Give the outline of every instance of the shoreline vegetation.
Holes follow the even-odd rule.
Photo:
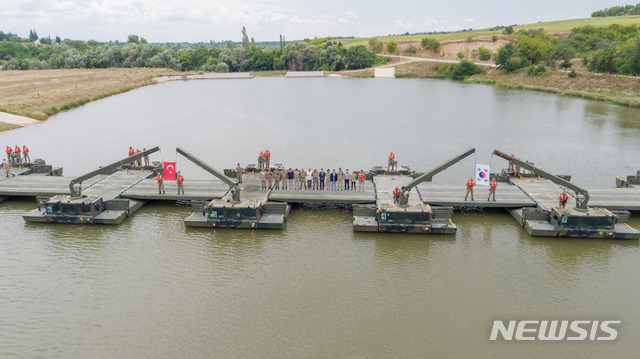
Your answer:
[[[405,34],[366,39],[342,39],[336,44],[333,38],[318,39],[287,43],[281,36],[280,49],[263,49],[249,40],[243,27],[243,43],[237,46],[229,45],[224,49],[208,49],[199,45],[192,49],[181,49],[174,61],[167,45],[165,60],[176,66],[135,67],[134,63],[105,68],[64,68],[33,70],[10,70],[11,65],[23,65],[44,60],[15,60],[11,63],[4,61],[0,79],[0,111],[41,121],[53,115],[102,98],[158,83],[160,78],[183,80],[197,79],[214,69],[196,67],[195,55],[202,55],[199,62],[210,56],[206,63],[216,60],[218,68],[229,62],[225,72],[241,71],[242,66],[235,68],[233,55],[250,56],[246,71],[257,77],[281,77],[286,74],[285,67],[295,70],[322,70],[327,74],[345,77],[374,77],[374,67],[396,67],[396,78],[420,78],[451,79],[512,89],[523,89],[594,100],[631,107],[640,108],[640,79],[629,74],[640,74],[640,15],[609,18],[600,17],[523,25],[502,26],[494,29],[472,30],[441,34]],[[160,45],[150,45],[133,34],[126,45],[109,45],[91,44],[98,50],[154,48]],[[18,123],[12,124],[0,117],[0,132],[24,126]],[[257,61],[266,55],[281,56],[285,61],[278,62],[279,70],[274,70],[277,61]],[[78,50],[60,49],[62,53],[50,58],[49,62],[62,56],[78,56]],[[63,46],[89,46],[81,42],[65,39]],[[317,55],[306,60],[292,55],[307,52]],[[9,48],[24,46],[53,46],[49,45],[13,44]]]

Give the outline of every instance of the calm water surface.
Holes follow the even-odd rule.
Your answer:
[[[428,357],[636,357],[640,326],[639,241],[565,240],[529,237],[505,211],[455,212],[454,221],[460,228],[455,236],[411,236],[353,233],[349,210],[317,210],[295,206],[283,231],[227,231],[185,228],[181,220],[190,214],[189,207],[151,202],[118,227],[25,224],[20,215],[34,207],[34,199],[0,202],[0,357],[214,357],[229,358]],[[494,147],[515,154],[551,171],[573,175],[573,182],[590,187],[614,187],[616,175],[625,176],[639,170],[640,130],[638,110],[545,94],[429,80],[301,79],[269,79],[174,82],[140,89],[93,103],[55,117],[40,125],[0,134],[0,144],[29,144],[34,156],[65,167],[66,175],[78,175],[125,156],[129,146],[163,148],[152,160],[177,160],[187,179],[209,176],[174,154],[178,145],[220,169],[254,162],[257,152],[269,147],[274,161],[293,167],[367,168],[383,164],[389,151],[394,151],[401,165],[424,171],[469,147],[477,147],[477,154],[435,177],[436,182],[464,184],[473,171],[473,162],[490,162],[497,171],[505,162],[490,155]],[[620,335],[615,342],[489,342],[492,321],[518,319],[621,320]],[[640,218],[634,215],[630,224],[640,226]]]

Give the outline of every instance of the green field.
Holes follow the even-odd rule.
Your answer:
[[[600,27],[612,24],[631,25],[640,25],[640,15],[632,16],[603,17],[555,21],[551,22],[541,22],[532,24],[520,25],[514,26],[514,31],[543,28],[550,33],[569,33],[574,27],[589,25]],[[440,41],[466,39],[469,37],[490,36],[503,34],[502,30],[489,31],[488,29],[480,29],[472,31],[433,35],[412,35],[406,36],[402,35],[392,36],[379,36],[378,38],[386,43],[392,41],[399,43],[419,43],[421,39],[427,36],[436,38]],[[344,39],[340,40],[347,47],[359,45],[368,45],[369,38],[357,38],[355,39]]]

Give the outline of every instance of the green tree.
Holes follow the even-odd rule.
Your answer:
[[[222,62],[218,63],[215,69],[215,72],[222,73],[228,73],[229,71],[229,67],[226,63]]]
[[[541,61],[548,61],[551,57],[551,55],[555,49],[554,48],[551,42],[546,41],[539,37],[518,36],[517,47],[520,52],[522,56],[524,56],[528,59],[533,63],[537,63]]]
[[[499,68],[503,68],[504,66],[508,61],[514,54],[515,52],[515,48],[512,43],[508,43],[503,46],[499,48],[497,53],[495,57],[495,61],[496,65],[498,65]]]
[[[280,59],[285,63],[286,68],[292,71],[311,70],[315,70],[318,66],[313,66],[317,63],[318,57],[318,53],[315,45],[310,45],[305,42],[298,42],[294,43],[291,43],[285,46]]]
[[[35,29],[30,29],[29,36],[29,40],[30,42],[34,42],[39,38]]]
[[[514,31],[513,26],[509,26],[505,27],[505,28],[503,32],[507,35],[511,35],[513,32]]]
[[[386,47],[388,52],[392,54],[397,52],[397,45],[395,41],[393,41],[393,40],[388,43],[387,43]]]
[[[242,47],[246,48],[244,49],[249,49],[250,43],[249,36],[248,38],[247,32],[245,27],[243,26],[241,31],[242,35]]]
[[[640,40],[636,40],[635,48],[633,50],[630,61],[630,73],[631,73],[636,76],[640,74]]]
[[[371,67],[375,61],[376,55],[368,51],[364,45],[359,45],[357,46],[353,46],[348,49],[345,56],[345,62],[348,69],[359,69],[364,68]]]
[[[57,35],[56,34],[55,42],[59,45],[60,45],[62,41],[60,37]]]
[[[129,35],[127,41],[128,44],[135,44],[139,43],[139,37],[137,35],[131,34],[133,35]]]
[[[552,58],[558,60],[570,61],[572,59],[576,56],[576,52],[570,41],[561,41],[556,47],[552,55]]]

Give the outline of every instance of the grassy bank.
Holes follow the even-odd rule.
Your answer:
[[[153,77],[178,74],[178,72],[162,69],[148,69],[144,68],[118,69],[79,69],[57,70],[3,71],[0,77],[0,111],[39,120],[43,120],[56,113],[80,106],[88,102],[124,92],[153,83]]]
[[[612,24],[629,25],[636,25],[640,24],[640,15],[632,16],[603,17],[593,18],[575,19],[547,22],[541,22],[537,23],[513,26],[514,32],[521,30],[537,29],[541,28],[550,33],[569,33],[576,27],[589,25],[598,27],[607,26]],[[385,43],[393,41],[399,44],[413,44],[419,47],[421,39],[427,36],[436,38],[439,41],[446,41],[465,40],[469,38],[498,36],[503,34],[503,30],[478,29],[470,31],[430,35],[401,35],[379,36],[378,38]],[[347,47],[362,45],[368,46],[369,38],[355,38],[353,39],[341,39],[340,41]],[[506,26],[512,24],[502,24]]]
[[[13,129],[18,128],[18,126],[7,124],[0,122],[0,132],[9,130]]]
[[[507,73],[491,67],[485,74],[475,75],[466,81],[508,88],[523,89],[547,92],[562,95],[609,102],[610,103],[640,108],[640,81],[633,78],[602,74],[594,74],[583,71],[579,71],[576,78],[570,78],[567,73],[555,70],[550,70],[542,75],[536,76],[527,75],[525,68],[511,73]],[[442,76],[436,69],[436,62],[415,62],[401,65],[396,68],[396,77],[401,78],[441,78]],[[366,72],[353,74],[368,77]]]

